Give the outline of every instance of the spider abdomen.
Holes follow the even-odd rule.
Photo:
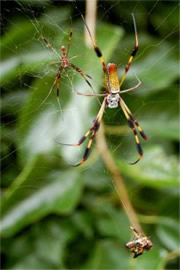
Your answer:
[[[107,85],[110,92],[114,94],[119,92],[120,91],[118,75],[118,69],[116,64],[110,63],[107,66]]]

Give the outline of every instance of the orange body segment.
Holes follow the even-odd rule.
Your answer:
[[[118,93],[120,90],[119,84],[118,73],[118,69],[116,64],[110,63],[107,66],[107,85],[111,93]]]

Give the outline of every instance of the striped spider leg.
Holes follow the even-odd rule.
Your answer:
[[[41,38],[45,43],[48,48],[49,48],[58,56],[59,60],[59,61],[52,62],[47,65],[50,65],[59,64],[59,67],[53,83],[47,96],[40,106],[45,103],[48,98],[52,92],[55,86],[56,86],[56,97],[59,105],[60,107],[60,101],[59,97],[60,89],[60,81],[61,75],[63,71],[70,67],[72,68],[81,75],[86,82],[91,88],[93,91],[94,93],[94,90],[91,84],[88,79],[92,79],[92,77],[86,73],[82,71],[79,67],[73,64],[68,57],[69,52],[72,38],[73,31],[72,27],[70,32],[67,44],[67,48],[66,50],[65,46],[61,46],[61,56],[54,48],[42,34],[41,33]],[[73,59],[78,57],[81,57],[79,56],[74,56],[70,58]]]
[[[93,141],[98,130],[100,126],[101,118],[102,120],[103,115],[106,105],[106,100],[104,97],[104,100],[101,106],[96,118],[93,122],[92,126],[82,137],[79,141],[78,143],[74,144],[58,143],[62,145],[71,146],[80,146],[89,136],[89,140],[85,151],[82,160],[80,162],[72,166],[76,167],[84,163],[87,159],[90,153],[91,148],[92,144]]]
[[[143,254],[145,250],[150,250],[152,247],[152,243],[150,239],[141,232],[138,232],[134,227],[130,226],[130,228],[133,233],[135,237],[134,240],[131,241],[126,244],[126,248],[130,249],[130,250],[134,255],[133,257],[135,258]]]
[[[136,119],[127,106],[119,94],[132,91],[138,88],[141,83],[138,78],[138,83],[133,87],[129,89],[123,90],[121,91],[120,89],[126,77],[127,73],[134,58],[137,52],[138,48],[138,39],[136,26],[135,19],[134,15],[132,14],[134,26],[135,34],[135,45],[133,49],[125,69],[124,73],[120,82],[118,78],[118,68],[116,64],[110,63],[106,65],[100,49],[96,44],[92,37],[88,26],[85,21],[83,15],[82,17],[83,21],[91,39],[94,49],[102,65],[103,71],[105,75],[105,79],[106,93],[104,94],[89,94],[77,93],[77,94],[91,97],[96,96],[104,96],[103,102],[99,112],[92,126],[79,141],[77,144],[67,144],[73,146],[78,146],[82,144],[88,136],[90,136],[88,144],[83,157],[79,163],[73,166],[78,166],[84,163],[87,159],[89,155],[93,140],[100,126],[100,122],[103,116],[104,110],[107,108],[112,108],[110,109],[116,108],[119,106],[121,107],[130,127],[133,132],[137,148],[139,155],[138,159],[134,162],[129,164],[135,164],[143,157],[143,153],[138,136],[136,129],[136,126],[141,136],[146,140],[147,138],[144,132],[140,126]]]

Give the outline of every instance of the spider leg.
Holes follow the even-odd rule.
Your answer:
[[[138,238],[140,234],[134,227],[131,226],[129,227],[134,234],[136,238]]]
[[[63,71],[63,66],[60,66],[58,73],[57,73],[54,81],[47,96],[46,97],[40,105],[40,107],[43,105],[51,94],[55,86],[56,84],[57,86],[57,91],[58,103],[60,106],[59,95],[59,80],[61,75],[62,69]],[[60,107],[61,109],[61,106]]]
[[[104,59],[102,55],[102,52],[101,52],[99,47],[98,47],[93,39],[89,28],[82,14],[81,16],[82,18],[85,26],[88,32],[93,45],[94,49],[96,53],[96,54],[100,60],[102,65],[103,70],[106,76],[106,65]]]
[[[87,77],[91,79],[92,79],[92,77],[84,72],[77,66],[71,63],[70,62],[70,66],[74,69],[79,73],[80,73],[80,74],[84,79],[88,85],[89,85],[93,92],[94,94],[94,89],[90,82],[87,80]]]
[[[42,40],[44,41],[48,48],[49,48],[57,55],[58,55],[59,58],[61,58],[61,57],[58,53],[54,48],[42,34],[41,32],[41,36],[40,34]]]
[[[104,98],[104,100],[101,106],[96,118],[93,122],[93,124],[91,128],[86,132],[84,136],[82,136],[78,143],[74,144],[70,144],[60,143],[58,141],[58,144],[69,146],[80,146],[86,139],[89,135],[91,135],[90,136],[87,147],[86,147],[82,160],[78,163],[71,166],[75,167],[79,166],[85,162],[89,156],[90,153],[93,140],[100,126],[100,122],[102,118],[106,104],[106,98]]]
[[[137,29],[134,15],[132,12],[133,21],[134,25],[135,37],[135,45],[131,53],[130,57],[126,66],[125,69],[124,73],[120,82],[120,87],[121,87],[126,77],[127,73],[134,58],[137,52],[139,47],[138,40]]]
[[[72,20],[71,22],[71,30],[69,34],[68,42],[67,49],[67,56],[68,56],[71,43],[72,39],[73,30],[72,25]]]
[[[104,98],[104,100],[99,111],[97,116],[94,122],[93,121],[93,125],[90,130],[92,131],[92,133],[89,139],[88,144],[84,153],[82,160],[78,163],[74,165],[73,166],[73,167],[77,167],[81,165],[86,161],[89,156],[91,149],[92,143],[94,139],[96,134],[100,127],[100,123],[103,115],[106,103],[106,98]],[[83,138],[82,136],[81,141]]]
[[[60,81],[61,71],[63,70],[63,66],[60,70],[59,68],[59,74],[56,80],[56,88],[57,86],[56,93],[56,98],[59,106],[60,112],[62,112],[62,108],[61,107],[59,94],[60,92]]]
[[[86,94],[79,92],[76,93],[79,95],[91,97],[95,96],[98,97],[106,96],[108,94]]]
[[[86,134],[82,136],[78,143],[74,144],[70,144],[58,142],[56,140],[56,143],[67,146],[80,146],[86,139],[90,134],[92,131],[92,127],[85,133]]]
[[[144,140],[147,140],[147,137],[145,133],[142,129],[134,116],[131,112],[128,107],[125,103],[123,99],[121,99],[121,101],[123,104],[123,105],[125,108],[130,118],[137,127],[141,136],[142,136]]]
[[[82,55],[78,55],[74,56],[70,58],[67,59],[71,60],[77,58],[82,58]]]
[[[51,62],[46,65],[48,66],[58,64],[61,62],[59,61],[53,61],[55,62]]]
[[[120,94],[125,93],[132,91],[136,89],[140,86],[142,82],[140,80],[137,85],[131,88],[120,91]]]
[[[136,129],[134,125],[134,123],[129,115],[126,110],[123,101],[122,103],[122,99],[121,97],[119,104],[120,102],[120,105],[128,122],[129,126],[133,132],[137,148],[138,154],[139,152],[139,158],[134,162],[129,164],[133,165],[137,163],[142,157],[143,155],[143,151],[141,146],[140,143]]]

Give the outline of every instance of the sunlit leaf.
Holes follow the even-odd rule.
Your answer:
[[[102,240],[97,242],[95,248],[90,257],[90,258],[83,268],[84,269],[127,269],[128,265],[128,252],[118,241],[108,240]]]

